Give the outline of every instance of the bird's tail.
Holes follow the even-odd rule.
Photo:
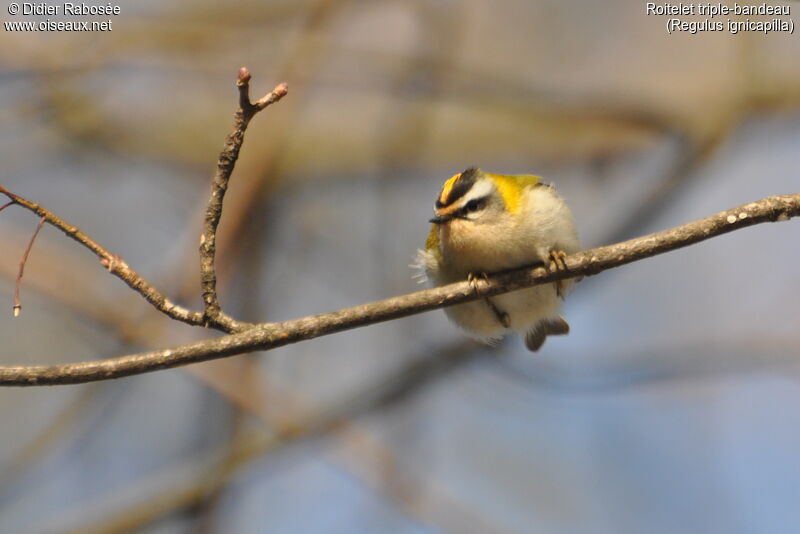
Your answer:
[[[525,336],[525,344],[528,349],[533,352],[537,352],[544,343],[548,335],[565,335],[569,333],[570,327],[566,320],[562,317],[546,319],[537,324],[529,330]]]

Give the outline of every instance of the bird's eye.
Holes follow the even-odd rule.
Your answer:
[[[466,204],[465,208],[467,212],[473,212],[477,211],[483,207],[483,201],[478,199],[472,199]]]

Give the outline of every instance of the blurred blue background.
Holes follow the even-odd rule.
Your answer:
[[[320,0],[214,3],[121,0],[111,33],[0,32],[0,184],[47,207],[119,255],[176,301],[199,310],[198,238],[211,175],[238,101],[234,81],[239,66],[251,68],[254,98],[287,80],[290,95],[253,120],[232,180],[218,239],[221,303],[237,319],[277,322],[417,290],[408,266],[426,235],[432,204],[443,180],[471,165],[502,173],[538,173],[555,184],[573,208],[584,245],[591,247],[663,229],[770,195],[800,191],[800,40],[787,33],[666,34],[666,18],[645,15],[644,2],[394,0],[363,2]],[[671,533],[678,532],[779,533],[800,531],[800,430],[799,350],[800,226],[794,222],[761,225],[583,280],[564,305],[573,332],[532,356],[516,338],[490,349],[469,340],[438,311],[329,336],[272,351],[103,383],[67,387],[0,389],[0,532],[165,533]],[[43,229],[25,270],[22,317],[12,320],[12,298],[19,259],[38,221],[14,206],[0,213],[0,364],[36,364],[100,359],[216,335],[169,321],[105,272],[96,259],[50,227]],[[9,15],[3,5],[3,21],[44,19]]]

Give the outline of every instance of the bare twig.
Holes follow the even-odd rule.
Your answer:
[[[318,85],[315,80],[323,60],[332,51],[324,46],[319,46],[336,27],[332,24],[341,6],[347,6],[340,0],[314,0],[308,7],[291,50],[280,62],[282,66],[274,70],[276,79],[292,80],[292,98],[281,100],[280,115],[271,117],[274,125],[260,136],[258,151],[250,158],[247,167],[238,166],[235,187],[229,188],[225,196],[224,223],[217,228],[215,263],[218,293],[223,292],[226,272],[237,263],[251,237],[250,232],[265,232],[265,223],[259,208],[275,194],[284,179],[282,164],[295,131],[300,123],[297,119],[307,108],[307,94]],[[263,418],[273,405],[282,403],[263,402],[271,388],[263,378],[256,378],[252,388],[242,388],[240,379],[229,376],[239,367],[234,360],[224,359],[216,361],[214,366],[191,366],[187,369],[193,376],[224,396],[228,401],[239,402],[249,411]],[[178,277],[182,282],[176,295],[195,295],[196,281],[177,272]],[[190,256],[188,265],[196,264],[196,248],[192,247]],[[292,414],[281,413],[283,417],[294,419]],[[253,257],[251,249],[247,254],[248,262]],[[163,346],[150,340],[151,347]],[[236,311],[248,315],[246,308]],[[263,309],[264,305],[262,301],[257,305]],[[259,224],[252,224],[255,218]]]
[[[71,225],[43,207],[9,191],[4,186],[0,185],[0,193],[6,196],[16,204],[40,216],[47,223],[59,229],[66,235],[76,241],[95,254],[100,260],[101,264],[111,273],[119,278],[135,291],[141,295],[157,309],[173,319],[193,325],[203,325],[203,313],[189,310],[173,303],[118,256],[110,252],[88,236],[75,226]]]
[[[218,160],[217,170],[212,181],[212,190],[206,212],[203,232],[200,242],[200,261],[202,292],[205,310],[203,316],[204,324],[230,332],[242,331],[251,325],[237,321],[222,312],[216,289],[216,272],[215,268],[216,234],[221,216],[224,197],[244,139],[244,134],[253,116],[271,104],[278,101],[288,93],[287,84],[281,83],[270,93],[253,103],[250,102],[249,89],[250,73],[246,67],[241,67],[237,81],[240,101],[239,108],[235,114],[233,130],[227,137]]]
[[[14,317],[18,317],[21,311],[20,289],[25,266],[35,240],[45,223],[45,218],[42,216],[25,250],[22,258],[20,262],[18,274],[16,278],[13,311]]]
[[[800,193],[765,198],[677,227],[620,243],[591,249],[571,255],[565,259],[567,270],[549,273],[543,266],[527,267],[490,276],[477,295],[471,282],[465,281],[328,313],[279,323],[262,323],[239,333],[166,349],[103,360],[51,366],[16,366],[0,367],[0,385],[49,385],[83,383],[127,376],[260,350],[266,350],[333,333],[390,320],[531,286],[579,276],[590,276],[606,270],[697,243],[716,236],[764,222],[784,221],[800,215]]]
[[[157,309],[172,318],[193,325],[209,326],[229,333],[242,331],[254,325],[237,321],[221,312],[216,292],[216,275],[214,267],[215,239],[221,213],[223,198],[243,141],[244,132],[253,116],[271,104],[281,99],[288,92],[286,83],[280,84],[270,93],[253,103],[249,99],[250,72],[244,67],[240,70],[237,82],[240,99],[240,107],[235,116],[233,131],[226,139],[212,184],[212,192],[207,209],[204,230],[201,240],[201,274],[205,312],[201,313],[174,304],[117,255],[111,253],[85,234],[41,206],[13,193],[0,184],[0,192],[11,200],[0,207],[0,211],[13,204],[17,204],[39,215],[43,221],[52,225],[87,248],[100,258],[101,264],[141,295]],[[15,316],[19,314],[19,299],[15,296]]]

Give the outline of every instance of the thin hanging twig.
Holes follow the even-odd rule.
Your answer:
[[[13,311],[14,317],[18,317],[21,311],[20,290],[24,269],[33,245],[36,238],[44,225],[46,221],[45,217],[41,217],[39,222],[29,242],[21,260],[18,274],[16,279]]]

